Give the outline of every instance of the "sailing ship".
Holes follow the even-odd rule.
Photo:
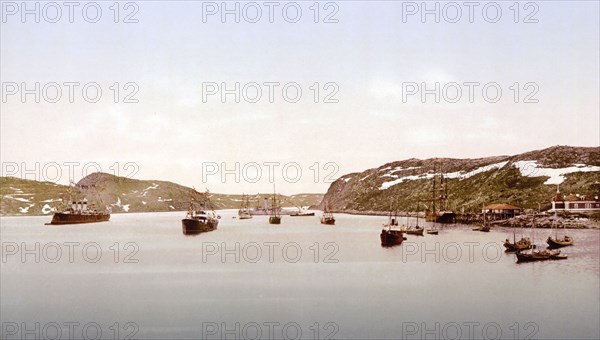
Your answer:
[[[272,214],[272,209],[269,205],[268,201],[269,199],[265,197],[264,199],[263,197],[263,205],[261,208],[260,203],[260,198],[255,208],[249,210],[249,212],[252,216],[257,215],[262,215],[267,216]],[[280,207],[277,208],[277,213],[280,215],[290,215],[295,213],[295,212],[287,209],[283,209]],[[313,215],[314,217],[314,212]]]
[[[424,228],[419,226],[419,213],[417,210],[416,215],[416,225],[414,226],[410,226],[408,212],[407,215],[407,222],[405,227],[404,225],[404,227],[400,229],[406,234],[412,235],[423,236],[424,234]]]
[[[516,251],[517,262],[533,262],[551,260],[558,260],[567,259],[566,255],[561,254],[560,250],[552,251],[546,250],[536,251],[532,249],[529,253],[522,251]],[[532,244],[534,244],[532,248],[536,248],[534,243],[535,219],[535,212],[532,216]]]
[[[274,186],[274,191],[272,200],[273,200],[272,208],[270,214],[269,220],[269,224],[280,224],[281,222],[281,215],[279,214],[279,210],[277,206],[277,200],[275,191],[275,187]]]
[[[444,177],[444,173],[437,174],[436,168],[434,165],[434,174],[432,180],[432,205],[430,210],[426,211],[426,221],[447,224],[456,222],[456,214],[453,212],[448,210],[448,187],[447,182],[448,178]],[[437,184],[439,177],[439,187]],[[436,210],[439,208],[444,210]]]
[[[79,199],[73,199],[72,192],[72,187],[77,186],[82,194],[84,190],[93,189],[95,194],[95,185],[84,186],[84,185],[76,185],[71,183],[67,192],[68,198],[65,204],[72,204],[68,207],[64,207],[62,211],[54,213],[51,221],[45,225],[54,225],[77,224],[91,223],[108,221],[110,218],[110,211],[107,207],[104,211],[97,210],[93,204],[88,205],[88,201],[87,198]]]
[[[241,207],[238,211],[238,218],[241,219],[251,219],[252,215],[250,214],[249,203],[249,199],[247,195],[242,195],[242,203]]]
[[[321,224],[332,225],[336,224],[335,223],[335,219],[331,211],[328,210],[328,206],[326,202],[324,209],[323,215],[321,218]]]
[[[555,211],[554,218],[552,224],[552,228],[555,229],[555,236],[553,239],[552,235],[548,236],[547,240],[548,246],[549,244],[548,248],[553,249],[555,249],[573,245],[573,239],[565,234],[562,238],[559,238],[558,233],[558,227],[555,228],[556,213]],[[565,227],[563,223],[563,232],[565,229]]]
[[[394,230],[393,227],[398,225],[397,211],[391,205],[390,210],[388,217],[388,223],[384,224],[380,235],[381,246],[386,247],[394,246],[399,245],[406,239],[403,235],[402,230]]]
[[[205,232],[216,230],[219,222],[219,218],[213,210],[208,196],[208,192],[202,194],[192,189],[190,204],[186,216],[182,221],[182,229],[184,235],[196,235]],[[201,209],[196,210],[196,206],[201,202],[196,202],[194,198],[194,194],[202,195],[204,199],[201,205]]]
[[[514,252],[529,249],[531,249],[533,246],[530,239],[527,237],[523,237],[522,232],[522,226],[521,229],[521,239],[517,241],[516,238],[516,234],[514,224],[513,225],[513,240],[512,244],[508,238],[504,241],[504,248],[505,246],[507,252]]]
[[[489,232],[491,228],[489,224],[485,222],[487,222],[487,219],[486,212],[484,209],[483,214],[483,225],[479,227],[478,231],[485,232]]]

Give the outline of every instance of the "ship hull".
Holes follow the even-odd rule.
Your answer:
[[[382,229],[380,236],[381,246],[384,247],[389,247],[397,245],[399,245],[403,242],[404,238],[402,232],[398,230],[388,230],[384,229],[383,231]]]
[[[534,262],[552,260],[560,260],[567,259],[567,255],[561,255],[559,250],[553,253],[551,252],[541,251],[543,252],[525,253],[517,252],[516,254],[517,258],[517,262]]]
[[[293,213],[289,215],[292,217],[302,217],[311,216],[315,216],[315,214],[314,212],[310,212],[308,213]]]
[[[411,235],[423,236],[424,234],[424,229],[419,227],[420,228],[411,228],[403,230],[404,233]]]
[[[259,216],[264,215],[270,215],[272,214],[272,210],[268,209],[267,210],[263,209],[252,209],[254,210],[250,210],[249,212],[252,216],[257,215]],[[284,209],[280,209],[276,212],[280,215],[291,215],[295,212],[293,211]]]
[[[212,231],[217,229],[218,224],[218,220],[214,220],[206,221],[190,218],[182,219],[182,230],[184,235],[195,235],[206,232]]]
[[[252,219],[252,215],[250,213],[246,212],[242,212],[238,213],[238,218],[241,219]]]
[[[335,225],[335,219],[321,219],[321,224],[330,225]]]
[[[506,251],[516,252],[517,251],[532,249],[534,247],[530,244],[526,245],[521,245],[514,243],[506,242],[505,240],[504,246],[506,249]]]
[[[52,219],[49,224],[52,225],[78,224],[92,223],[109,221],[110,217],[110,214],[106,213],[87,214],[67,213],[60,212],[54,214]]]
[[[281,224],[281,217],[279,216],[271,216],[269,219],[269,224]]]
[[[560,241],[551,237],[548,237],[547,242],[549,246],[548,247],[552,249],[555,249],[573,245],[573,242],[571,241]]]
[[[426,216],[426,221],[428,222],[432,222],[448,224],[455,223],[456,219],[456,214],[452,212],[438,212],[437,214],[427,213]]]

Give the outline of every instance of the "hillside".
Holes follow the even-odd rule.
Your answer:
[[[119,177],[105,173],[94,173],[80,180],[76,185],[88,188],[84,190],[74,190],[73,198],[85,199],[99,207],[109,206],[114,213],[135,212],[153,212],[186,210],[189,204],[192,189],[172,182],[153,180],[139,180]],[[49,214],[55,209],[63,209],[63,200],[68,199],[68,186],[9,177],[0,177],[0,215],[40,215]],[[322,200],[323,194],[298,194],[289,196],[280,196],[284,206],[305,206],[316,205]],[[242,196],[214,193],[210,193],[209,197],[215,209],[227,209],[240,207]],[[263,197],[271,197],[272,193],[251,195],[250,200],[251,206],[257,206]],[[199,201],[201,196],[195,193],[194,198]]]
[[[547,207],[559,184],[561,192],[591,195],[600,195],[600,148],[557,146],[543,150],[538,150],[511,156],[498,156],[475,159],[432,158],[424,160],[414,159],[392,162],[363,172],[344,175],[333,183],[328,190],[320,207],[326,202],[336,211],[388,211],[392,200],[397,200],[397,208],[404,211],[425,210],[431,203],[434,169],[436,174],[443,174],[447,181],[449,201],[449,209],[456,211],[477,211],[485,204],[504,202],[526,208]]]

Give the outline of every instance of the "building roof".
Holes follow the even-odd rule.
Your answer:
[[[579,195],[571,194],[564,196],[558,194],[554,196],[552,200],[556,202],[557,201],[589,201],[598,201],[598,197],[596,196],[591,196]]]
[[[521,210],[521,208],[510,204],[504,203],[499,203],[495,204],[491,204],[487,206],[484,207],[484,209],[489,210]]]

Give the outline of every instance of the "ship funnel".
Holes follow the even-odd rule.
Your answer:
[[[268,198],[264,198],[263,201],[263,208],[266,210],[270,209],[269,208]]]

